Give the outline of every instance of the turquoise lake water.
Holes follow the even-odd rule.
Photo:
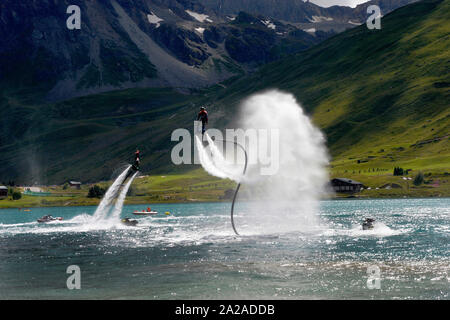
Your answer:
[[[150,206],[161,213],[153,217],[135,217],[130,212],[145,209],[146,205],[125,206],[121,216],[136,218],[139,222],[138,227],[117,226],[111,227],[91,222],[95,207],[32,208],[29,213],[13,209],[0,210],[0,299],[449,299],[450,287],[450,198],[440,199],[340,200],[321,201],[320,224],[314,231],[277,234],[247,234],[239,219],[245,214],[245,202],[237,207],[236,225],[243,236],[235,236],[230,225],[230,203],[159,204]],[[66,288],[67,268],[71,265],[78,265],[81,271],[81,289],[70,290]],[[39,224],[35,219],[47,214],[63,217],[64,221]],[[365,217],[374,217],[377,221],[374,230],[363,231],[360,224]],[[375,282],[369,279],[368,268],[380,270]],[[167,211],[172,212],[168,217],[163,213]],[[379,289],[373,287],[377,282]]]

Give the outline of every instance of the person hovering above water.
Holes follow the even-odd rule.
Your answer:
[[[137,149],[135,153],[135,158],[133,167],[135,170],[139,170],[140,164],[140,151]]]
[[[140,170],[140,150],[138,149],[137,148],[134,154],[134,161],[124,180],[124,181],[128,179],[132,174]]]
[[[202,123],[202,136],[203,136],[206,130],[206,124],[208,124],[208,114],[205,108],[206,107],[201,107],[197,117],[197,121],[201,121]]]

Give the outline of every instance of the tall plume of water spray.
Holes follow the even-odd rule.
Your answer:
[[[244,129],[265,129],[268,134],[265,138],[258,135],[258,139],[268,138],[271,130],[278,130],[279,134],[277,159],[271,161],[279,161],[279,170],[271,175],[261,175],[261,163],[250,163],[246,175],[243,180],[243,188],[237,199],[245,199],[250,201],[236,208],[237,217],[236,222],[242,232],[271,233],[312,230],[318,226],[319,222],[317,215],[320,197],[325,193],[326,186],[329,180],[326,168],[328,164],[328,157],[323,134],[311,122],[305,114],[293,95],[274,90],[254,95],[249,98],[242,104],[238,127]],[[251,143],[245,146],[250,158],[258,158],[258,148],[261,142]],[[226,174],[218,168],[220,173],[231,179],[236,178]],[[208,173],[215,172],[211,168],[207,168]]]
[[[123,188],[115,204],[115,206],[110,219],[114,219],[114,221],[118,220],[120,217],[125,199],[129,189],[133,181],[138,174],[138,172],[135,172]]]
[[[116,179],[113,183],[108,189],[103,198],[101,202],[97,208],[93,216],[94,220],[105,220],[110,212],[112,203],[117,196],[117,194],[126,177],[128,173],[131,168],[130,164]]]
[[[250,199],[259,199],[259,201],[251,204],[249,212],[245,212],[245,223],[255,227],[259,231],[270,232],[307,231],[316,227],[319,223],[318,219],[319,199],[325,192],[326,186],[329,180],[327,172],[328,156],[324,137],[320,130],[314,126],[305,114],[293,95],[274,90],[255,95],[246,100],[241,108],[240,125],[243,129],[253,128],[270,130],[276,128],[279,132],[278,158],[279,164],[279,170],[273,175],[263,176],[259,174],[259,165],[250,165],[248,173],[249,178],[245,190]],[[248,146],[248,154],[257,152],[257,145],[253,144]]]

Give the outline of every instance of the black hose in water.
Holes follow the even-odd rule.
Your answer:
[[[234,221],[234,209],[235,201],[241,185],[239,182],[235,191],[232,203],[231,210],[231,221],[232,227],[236,235],[240,235],[239,234],[236,229]],[[216,139],[213,141],[219,141],[231,143],[239,147],[243,150],[245,157],[245,164],[242,175],[244,176],[246,172],[248,162],[248,158],[247,153],[244,147],[240,144],[234,141],[224,140],[220,139]]]

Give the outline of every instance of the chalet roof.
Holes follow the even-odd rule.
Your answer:
[[[75,181],[70,181],[69,183],[73,185],[80,185],[83,183]]]
[[[5,190],[6,189],[7,191],[8,188],[4,186],[0,186],[0,189]]]
[[[362,183],[357,181],[345,178],[334,178],[336,179],[332,179],[332,181],[335,180],[337,180],[345,183],[357,185],[362,185]]]

